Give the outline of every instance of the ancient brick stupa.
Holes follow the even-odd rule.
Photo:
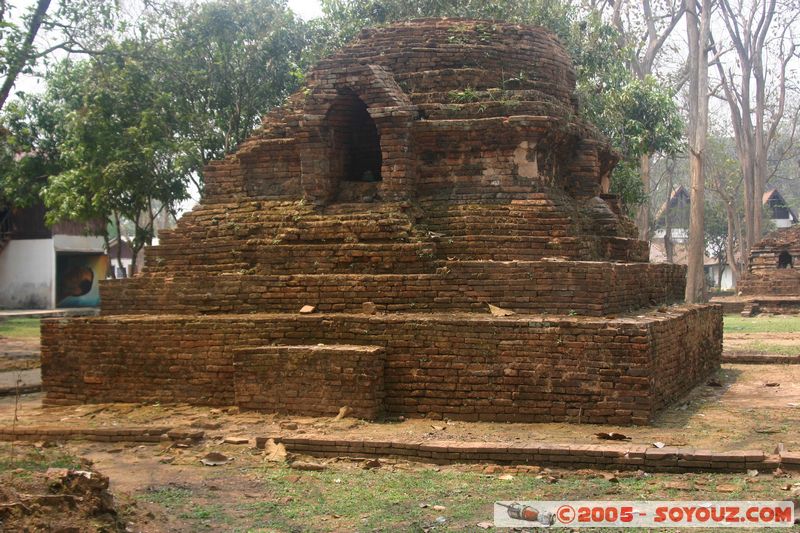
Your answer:
[[[387,415],[500,421],[568,421],[642,424],[718,367],[721,349],[721,315],[714,306],[666,306],[683,298],[685,270],[680,265],[648,264],[648,249],[607,191],[616,156],[594,129],[580,119],[574,94],[575,76],[569,57],[554,35],[545,29],[488,22],[437,19],[401,23],[363,32],[355,42],[313,68],[304,87],[263,119],[263,125],[231,156],[207,168],[205,200],[151,250],[141,277],[103,283],[101,317],[48,321],[43,328],[43,378],[47,404],[119,401],[187,402],[310,415],[331,415],[346,405],[361,417]]]
[[[744,316],[760,312],[777,313],[800,313],[800,224],[791,227],[775,230],[754,245],[750,253],[747,270],[739,281],[738,290],[745,301]]]

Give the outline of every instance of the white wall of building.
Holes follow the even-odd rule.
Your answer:
[[[102,237],[98,236],[81,236],[56,234],[53,238],[54,247],[57,252],[74,252],[97,253],[104,253],[104,241]]]
[[[777,228],[786,228],[791,226],[792,225],[792,221],[789,217],[785,219],[771,219],[771,221],[776,227]]]
[[[28,240],[10,240],[0,253],[0,308],[13,309],[46,309],[55,307],[55,251],[53,239],[32,239]]]
[[[688,229],[684,228],[671,228],[671,237],[673,242],[678,243],[688,242]],[[653,239],[659,239],[663,240],[667,231],[663,228],[655,230],[653,235]]]

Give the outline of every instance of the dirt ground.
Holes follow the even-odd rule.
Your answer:
[[[187,532],[204,531],[261,531],[265,532],[336,531],[476,531],[488,528],[492,520],[492,503],[497,500],[674,500],[745,499],[778,501],[800,496],[800,475],[768,472],[741,474],[647,474],[643,472],[608,472],[472,465],[437,466],[388,460],[371,463],[343,458],[324,461],[301,457],[319,464],[322,471],[298,471],[281,462],[270,461],[263,451],[209,440],[181,449],[168,444],[129,445],[71,442],[48,450],[60,457],[82,457],[79,463],[110,477],[116,516],[106,518],[102,528],[97,527],[96,519],[81,506],[70,515],[70,520],[78,520],[82,512],[88,526],[75,531]],[[234,460],[224,466],[204,467],[198,460],[210,451],[219,452]],[[41,460],[10,471],[16,485],[32,470],[49,467]],[[14,457],[43,453],[30,445],[18,446]],[[8,445],[0,445],[0,467],[9,456]],[[122,527],[113,528],[114,518]]]

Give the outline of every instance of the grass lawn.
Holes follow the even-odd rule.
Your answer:
[[[564,471],[555,478],[531,473],[513,474],[502,480],[500,473],[488,474],[456,467],[392,470],[385,468],[366,470],[338,465],[323,472],[300,472],[281,465],[253,469],[251,476],[261,481],[263,493],[257,497],[227,499],[198,487],[154,487],[136,498],[158,506],[192,528],[239,531],[430,531],[480,531],[476,524],[492,520],[493,502],[499,500],[661,500],[748,499],[780,500],[787,494],[780,489],[790,480],[771,478],[750,478],[742,474],[660,474],[644,476],[625,472],[610,480],[599,473]]]
[[[25,445],[13,447],[8,443],[0,443],[0,473],[13,471],[14,476],[26,477],[31,472],[43,472],[50,468],[67,468],[78,469],[82,467],[81,460],[58,448],[40,449]]]
[[[36,318],[9,318],[5,319],[0,319],[0,336],[9,338],[24,339],[34,339],[39,337],[40,333],[40,319]]]
[[[736,314],[726,314],[724,317],[724,333],[800,333],[800,315],[762,316],[750,317],[746,318]]]
[[[787,345],[762,341],[753,341],[753,342],[742,344],[740,350],[745,351],[771,354],[787,356],[800,356],[800,345]]]

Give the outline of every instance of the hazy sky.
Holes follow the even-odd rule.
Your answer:
[[[305,20],[308,20],[317,17],[321,15],[321,8],[319,0],[289,0],[288,3],[289,7],[298,15]]]

